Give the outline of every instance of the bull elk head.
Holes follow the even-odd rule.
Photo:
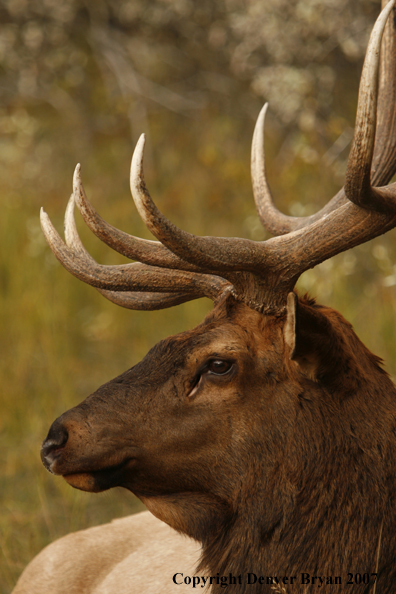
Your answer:
[[[139,364],[108,383],[54,422],[41,449],[45,468],[63,476],[73,487],[94,492],[122,485],[136,494],[159,519],[203,542],[202,566],[214,573],[279,572],[288,576],[300,571],[343,576],[341,592],[348,591],[347,571],[378,572],[381,594],[395,591],[396,513],[394,502],[396,483],[396,390],[376,358],[367,350],[341,315],[308,299],[299,299],[293,289],[300,274],[327,259],[396,227],[396,183],[387,185],[396,169],[396,18],[393,0],[382,11],[371,34],[360,84],[355,132],[343,189],[316,215],[300,218],[285,216],[275,208],[266,178],[263,146],[265,105],[255,127],[252,148],[252,174],[254,195],[260,220],[275,237],[261,242],[235,238],[199,237],[178,229],[156,207],[146,187],[143,174],[144,135],[140,138],[131,163],[131,190],[139,214],[159,242],[132,237],[104,222],[86,198],[77,165],[72,193],[65,215],[65,244],[42,210],[42,229],[55,256],[71,274],[93,286],[114,303],[130,309],[158,310],[205,296],[215,301],[215,308],[197,328],[159,342]],[[114,250],[137,262],[116,266],[101,266],[87,253],[78,235],[73,214],[75,203],[90,230]],[[259,584],[248,592],[267,591]]]

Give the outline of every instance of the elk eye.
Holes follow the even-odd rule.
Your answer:
[[[224,375],[229,372],[231,368],[233,363],[230,361],[222,360],[218,359],[220,360],[211,360],[208,364],[207,369],[208,373],[211,373],[217,375]]]

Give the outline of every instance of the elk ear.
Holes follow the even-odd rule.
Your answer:
[[[301,371],[311,379],[316,380],[323,378],[333,365],[334,361],[329,344],[331,336],[334,332],[328,318],[315,308],[314,303],[310,304],[304,300],[300,302],[296,294],[293,292],[288,294],[287,303],[287,315],[284,327],[284,340],[290,350],[290,359],[296,362],[299,366]]]
[[[297,296],[294,292],[288,293],[287,302],[287,315],[286,322],[284,328],[284,338],[285,342],[290,349],[290,359],[293,359],[296,347],[297,331],[297,322],[298,304],[298,300]]]

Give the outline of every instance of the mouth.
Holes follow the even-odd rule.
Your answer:
[[[119,464],[102,469],[93,471],[86,471],[61,474],[67,483],[73,487],[80,490],[90,492],[101,492],[116,486],[121,486],[123,470],[133,462],[134,458],[128,458]]]

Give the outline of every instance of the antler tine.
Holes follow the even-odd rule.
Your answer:
[[[66,244],[74,253],[77,257],[84,258],[88,261],[91,260],[95,265],[96,263],[84,246],[79,236],[76,225],[74,214],[74,208],[75,204],[74,195],[71,194],[66,208],[64,220],[64,231]]]
[[[162,293],[134,292],[118,292],[97,288],[98,292],[106,298],[117,305],[130,309],[137,310],[156,310],[170,307],[205,296],[202,291],[195,293]],[[92,261],[93,264],[97,264],[85,248],[78,234],[74,216],[74,195],[72,194],[70,198],[66,209],[64,226],[66,245],[78,256]]]
[[[179,258],[159,242],[155,241],[147,240],[130,235],[114,227],[103,220],[93,207],[87,198],[81,179],[81,167],[79,163],[75,169],[73,180],[73,191],[75,202],[85,222],[91,231],[102,241],[114,250],[128,258],[150,265],[182,270],[200,271],[199,267],[193,265],[186,262]]]
[[[377,113],[379,57],[382,35],[389,15],[395,4],[395,0],[391,0],[382,11],[376,22],[370,37],[363,68],[359,90],[358,103],[354,138],[348,161],[345,188],[345,194],[350,201],[362,207],[383,212],[396,213],[396,194],[393,187],[373,188],[371,184],[371,164],[373,160]]]
[[[309,216],[303,217],[295,217],[286,215],[277,209],[274,203],[267,179],[266,175],[264,141],[264,126],[268,103],[266,103],[261,110],[255,125],[252,142],[251,157],[251,172],[253,191],[256,206],[259,218],[262,224],[268,231],[274,235],[282,235],[303,228],[320,219],[327,214],[345,203],[346,199],[343,190],[340,190],[319,212]]]
[[[99,289],[125,292],[138,291],[149,292],[190,293],[194,295],[206,296],[212,299],[217,299],[224,290],[230,287],[230,283],[219,277],[191,272],[171,270],[146,265],[139,263],[111,266],[99,265],[86,251],[78,239],[78,243],[73,231],[69,229],[67,233],[72,246],[70,249],[62,240],[45,212],[41,209],[40,217],[42,230],[53,253],[65,268],[72,274],[84,282]]]
[[[253,270],[258,266],[262,266],[265,255],[258,247],[258,243],[246,239],[234,238],[200,237],[181,230],[168,220],[159,210],[154,203],[145,185],[143,170],[143,159],[145,140],[146,135],[142,134],[137,144],[132,158],[130,180],[131,191],[135,204],[142,219],[149,230],[170,250],[184,260],[198,266],[203,270],[211,272],[220,272],[236,270]]]
[[[280,212],[275,206],[267,180],[266,174],[264,144],[264,130],[265,118],[269,103],[265,103],[258,117],[253,134],[251,156],[251,172],[253,191],[256,206],[259,218],[263,225],[267,230],[275,235],[281,235],[290,231],[294,223],[294,217],[290,217]]]
[[[396,77],[388,75],[392,72],[396,72],[396,14],[393,18],[388,18],[387,23],[382,38],[380,65],[376,139],[372,167],[372,186],[381,186],[387,184],[395,173],[396,163]],[[386,6],[387,0],[382,0],[382,7]]]
[[[117,305],[128,309],[144,311],[151,311],[163,309],[175,306],[193,300],[205,297],[204,292],[190,293],[166,293],[130,292],[119,292],[97,289],[105,298]]]

